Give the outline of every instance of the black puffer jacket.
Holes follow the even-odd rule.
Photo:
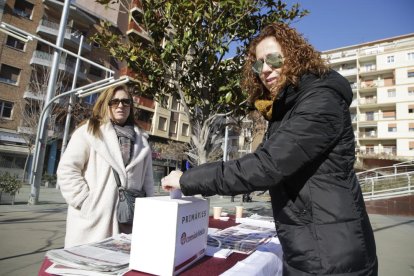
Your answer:
[[[266,134],[266,140],[255,152],[237,160],[205,164],[185,172],[179,181],[185,195],[201,194],[206,195],[232,195],[269,189],[277,231],[284,253],[284,275],[377,275],[377,265],[375,241],[359,185],[353,168],[354,160],[354,135],[349,110],[349,106],[352,100],[352,91],[347,80],[333,70],[321,80],[313,75],[304,75],[297,90],[289,86],[273,104],[273,117]]]

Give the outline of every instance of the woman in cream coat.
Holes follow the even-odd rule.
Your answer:
[[[67,148],[60,161],[57,173],[58,181],[62,194],[68,205],[67,221],[65,243],[65,248],[82,244],[99,241],[118,233],[131,233],[132,225],[119,224],[116,215],[118,200],[118,189],[112,169],[118,173],[122,186],[146,191],[146,196],[153,196],[154,190],[151,150],[147,140],[148,136],[139,129],[134,123],[132,98],[124,84],[107,89],[100,95],[93,109],[92,116],[88,121],[77,129],[73,134]]]

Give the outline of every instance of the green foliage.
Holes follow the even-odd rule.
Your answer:
[[[56,175],[50,174],[45,173],[42,177],[42,180],[52,182],[52,181],[56,181],[57,177]]]
[[[207,1],[203,0],[142,0],[143,14],[140,18],[141,22],[136,22],[145,29],[141,32],[149,36],[149,41],[137,35],[130,34],[128,40],[111,30],[111,25],[107,22],[102,22],[102,30],[91,39],[108,49],[111,54],[120,61],[124,61],[137,75],[140,93],[158,97],[163,94],[176,94],[184,100],[191,118],[196,107],[201,109],[204,118],[208,118],[209,114],[222,111],[226,108],[234,111],[247,96],[240,89],[240,73],[246,46],[264,25],[278,21],[288,21],[306,15],[308,11],[301,11],[297,4],[289,8],[282,1],[266,0],[236,0]],[[224,55],[228,53],[231,45],[236,45],[235,58],[224,60]],[[124,0],[95,0],[103,5],[107,5]],[[124,5],[129,2],[125,0]]]
[[[0,174],[0,188],[1,192],[5,192],[7,193],[14,194],[19,191],[19,190],[22,186],[22,181],[17,178],[19,177],[15,176],[13,176],[8,172],[4,172],[6,173]]]
[[[240,88],[241,71],[247,46],[251,40],[266,25],[273,22],[282,21],[288,23],[307,14],[307,10],[301,10],[298,4],[289,7],[281,1],[267,0],[141,0],[143,11],[131,11],[131,18],[137,23],[132,32],[126,37],[119,33],[107,22],[101,22],[100,31],[90,39],[108,50],[110,54],[118,60],[124,62],[135,73],[137,93],[159,101],[166,95],[174,95],[180,99],[191,125],[192,140],[200,152],[201,147],[208,152],[208,144],[212,144],[211,132],[205,130],[217,122],[217,118],[230,111],[237,116],[245,113],[246,106],[242,104],[247,99],[247,93]],[[94,0],[108,7],[115,2],[127,10],[131,10],[131,0]],[[232,46],[235,56],[229,59],[224,58]]]

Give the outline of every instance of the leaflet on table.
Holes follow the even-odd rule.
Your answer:
[[[236,218],[236,223],[248,224],[249,225],[262,227],[269,228],[275,228],[275,225],[274,218],[269,216],[263,216],[256,214],[251,215],[251,216],[243,218]]]
[[[76,268],[94,271],[109,272],[115,272],[128,266],[129,262],[131,243],[131,235],[120,234],[103,240],[99,242],[86,244],[64,249],[51,250],[46,253],[46,255],[52,262],[68,266],[72,268]]]
[[[207,245],[213,247],[224,248],[231,249],[236,252],[248,254],[252,253],[257,247],[257,246],[270,240],[270,238],[276,236],[276,232],[274,228],[273,229],[265,227],[256,226],[250,225],[241,224],[239,225],[233,226],[216,232],[208,235]]]

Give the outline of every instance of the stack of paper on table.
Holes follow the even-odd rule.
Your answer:
[[[129,270],[128,267],[130,255],[131,241],[131,235],[121,234],[105,239],[99,242],[82,245],[64,249],[49,250],[46,254],[47,258],[54,263],[54,264],[45,271],[51,274],[68,275],[121,275]]]
[[[252,253],[259,245],[269,241],[272,237],[276,236],[276,232],[274,228],[270,228],[251,225],[242,224],[234,226],[218,231],[217,231],[208,235],[207,245],[210,247],[224,249],[231,249],[232,251],[241,253],[248,254]]]

